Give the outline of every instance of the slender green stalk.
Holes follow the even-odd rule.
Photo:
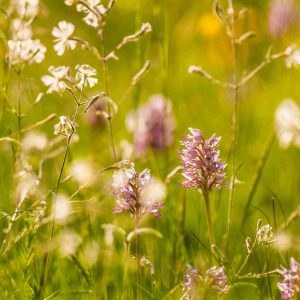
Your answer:
[[[255,241],[254,241],[252,246],[245,259],[241,266],[236,274],[239,275],[245,267],[247,264],[250,257],[251,256],[256,245],[256,244],[257,241],[255,237]]]
[[[123,292],[122,299],[127,299],[128,297],[128,264],[130,257],[130,243],[126,243],[126,241],[124,242],[126,246],[125,249],[125,261],[124,265],[123,282]]]
[[[142,42],[138,42],[137,44],[136,42],[136,49],[137,65],[137,69],[141,69],[143,65],[143,59]],[[136,30],[139,30],[141,22],[142,22],[141,2],[141,0],[136,0],[136,11],[135,24]],[[137,108],[140,100],[141,88],[141,83],[139,82],[137,82],[133,97],[134,103],[135,108]]]
[[[22,115],[21,110],[21,82],[20,73],[18,73],[18,138],[20,142],[21,130],[21,113]]]
[[[243,216],[242,221],[241,227],[243,228],[244,227],[247,216],[248,211],[251,204],[257,188],[260,179],[267,160],[269,156],[271,149],[275,139],[275,135],[274,131],[272,131],[266,144],[263,152],[258,163],[256,171],[247,201]]]
[[[112,119],[111,112],[111,105],[108,101],[107,105],[108,115],[109,128],[109,132],[111,143],[113,154],[114,160],[116,161],[117,159],[113,131]],[[103,64],[104,80],[105,92],[108,97],[110,95],[109,82],[109,75],[107,61],[104,59],[105,60],[101,60]],[[100,30],[101,45],[102,51],[102,57],[105,57],[105,45],[104,32],[103,34],[104,28],[102,24],[102,28]]]
[[[49,265],[50,258],[50,254],[52,250],[52,243],[54,232],[55,218],[55,214],[54,214],[51,225],[50,239],[49,244],[49,248],[45,256],[44,261],[44,271],[42,274],[40,284],[40,289],[38,293],[37,297],[43,299],[44,295],[44,293],[47,277]],[[60,170],[59,175],[56,186],[54,196],[54,206],[56,206],[56,201],[57,195],[61,181],[62,176],[67,156],[69,148],[70,142],[72,136],[69,136],[67,140],[66,149],[64,153],[63,161]]]
[[[213,228],[211,214],[210,204],[209,193],[210,192],[206,191],[202,193],[205,201],[205,206],[206,216],[208,228],[209,233],[210,245],[211,246],[216,244],[215,241],[214,231]]]
[[[70,134],[67,139],[66,146],[63,159],[58,178],[56,186],[54,193],[54,214],[52,219],[50,236],[49,247],[49,248],[44,258],[44,270],[42,273],[40,284],[40,288],[38,292],[37,297],[42,299],[44,296],[45,287],[46,283],[49,266],[49,264],[52,248],[53,234],[54,236],[55,219],[56,203],[58,191],[60,186],[63,173],[66,161],[67,156],[69,151],[70,142],[75,132],[75,127]],[[83,89],[82,87],[80,94],[80,98],[78,102],[76,98],[75,97],[76,106],[73,118],[73,126],[75,126],[79,110],[81,103]]]
[[[228,3],[230,15],[230,19],[228,29],[232,47],[233,60],[234,80],[234,100],[233,98],[234,103],[232,119],[232,139],[231,143],[232,147],[231,152],[232,150],[231,175],[231,188],[229,191],[229,198],[227,212],[228,210],[227,226],[226,245],[226,251],[228,251],[229,241],[231,233],[232,213],[232,208],[234,195],[235,181],[236,159],[237,132],[238,130],[238,74],[237,63],[238,59],[235,38],[235,24],[233,3],[232,0],[229,0]]]
[[[137,300],[141,299],[140,296],[140,238],[138,234],[136,237],[136,298]],[[135,230],[137,230],[139,225],[139,207],[137,207],[135,225]]]

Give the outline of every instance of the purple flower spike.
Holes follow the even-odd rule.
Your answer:
[[[197,129],[189,128],[190,134],[186,135],[181,143],[185,148],[179,150],[180,158],[183,168],[183,175],[185,179],[181,184],[186,188],[196,188],[204,192],[208,192],[214,187],[218,189],[221,188],[223,182],[226,176],[225,169],[227,165],[219,160],[219,151],[216,150],[219,144],[221,138],[214,135],[208,140],[204,139],[201,131]]]
[[[279,282],[278,283],[277,285],[280,291],[282,300],[283,299],[293,299],[296,297],[298,299],[300,295],[300,265],[294,258],[290,258],[290,269],[287,269],[283,267],[277,271],[283,276],[283,280]]]

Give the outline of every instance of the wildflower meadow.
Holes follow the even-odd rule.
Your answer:
[[[129,299],[195,300],[202,299],[300,299],[300,88],[300,1],[293,0],[0,0],[0,287],[0,299]]]

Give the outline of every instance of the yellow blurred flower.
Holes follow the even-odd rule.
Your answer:
[[[211,38],[217,35],[220,31],[223,25],[217,17],[211,13],[206,13],[208,14],[203,14],[199,19],[197,26],[197,28],[201,35],[207,38]]]

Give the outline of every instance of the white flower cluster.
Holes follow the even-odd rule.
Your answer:
[[[39,39],[32,39],[32,31],[31,24],[34,17],[38,14],[39,8],[39,0],[15,0],[11,2],[12,11],[16,12],[17,18],[13,19],[11,24],[11,39],[7,41],[8,46],[8,50],[7,59],[11,65],[25,64],[40,63],[44,60],[45,56],[46,48]]]
[[[97,73],[95,69],[90,66],[86,64],[78,65],[74,68],[76,69],[75,80],[70,75],[70,68],[66,66],[60,66],[58,67],[50,66],[48,70],[51,75],[46,75],[42,76],[41,80],[48,88],[47,93],[50,94],[54,92],[62,93],[68,88],[67,83],[69,82],[74,84],[78,89],[83,90],[88,84],[90,88],[96,85],[98,81],[98,79],[94,77]]]

